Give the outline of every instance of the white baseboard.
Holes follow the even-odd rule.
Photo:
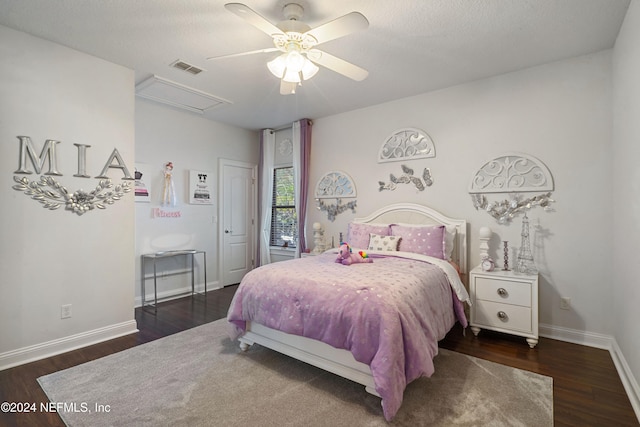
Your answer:
[[[613,341],[613,347],[610,351],[615,365],[631,403],[639,422],[640,422],[640,387],[633,374],[624,356],[615,339]]]
[[[81,348],[126,335],[138,332],[136,320],[131,320],[123,323],[108,326],[66,337],[9,351],[4,353],[0,353],[0,371],[10,368]],[[158,298],[165,300],[182,297],[191,292],[191,286],[164,292],[158,294]],[[207,291],[221,288],[218,281],[207,283]],[[136,297],[134,303],[137,308],[141,305],[141,297]],[[196,291],[200,292],[204,292],[204,285],[196,285]],[[153,299],[153,295],[150,295],[146,298]]]
[[[42,343],[26,347],[21,348],[0,354],[0,371],[13,367],[49,357],[126,335],[138,332],[136,320],[131,320],[121,323],[112,325]]]
[[[190,295],[191,291],[191,286],[184,286],[184,287],[158,292],[158,301],[167,301],[173,299],[181,298]],[[217,290],[222,288],[217,280],[213,282],[207,282],[207,291]],[[134,303],[135,307],[141,307],[142,303],[142,296],[136,296]],[[204,292],[204,284],[195,284],[195,292]],[[147,305],[149,302],[153,303],[154,295],[147,293],[146,297]]]
[[[612,343],[613,337],[607,335],[572,329],[545,324],[539,324],[539,336],[577,344],[609,350],[612,348]]]
[[[640,420],[640,387],[631,370],[623,354],[614,337],[602,334],[581,331],[544,324],[539,324],[539,334],[544,337],[607,350],[610,352],[613,361],[639,422]]]

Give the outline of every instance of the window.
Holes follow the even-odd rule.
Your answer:
[[[294,177],[293,167],[274,168],[273,193],[270,246],[297,247],[297,216],[295,208]]]

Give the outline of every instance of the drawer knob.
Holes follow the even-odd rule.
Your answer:
[[[498,287],[497,292],[500,296],[508,296],[508,293],[506,289],[502,288],[499,288]]]
[[[497,314],[497,317],[502,320],[504,321],[508,320],[508,318],[507,314],[503,311],[499,311]]]

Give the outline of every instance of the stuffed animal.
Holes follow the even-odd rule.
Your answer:
[[[341,245],[338,252],[338,256],[335,263],[340,263],[344,265],[350,265],[354,263],[371,263],[374,261],[366,255],[368,254],[364,251],[360,251],[357,253],[353,253],[352,248],[346,243],[341,243]]]

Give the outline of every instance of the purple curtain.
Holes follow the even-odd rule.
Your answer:
[[[302,119],[300,122],[300,178],[300,210],[298,213],[298,231],[300,252],[306,252],[307,246],[306,242],[305,229],[309,181],[311,146],[311,141],[312,121],[308,119]]]

